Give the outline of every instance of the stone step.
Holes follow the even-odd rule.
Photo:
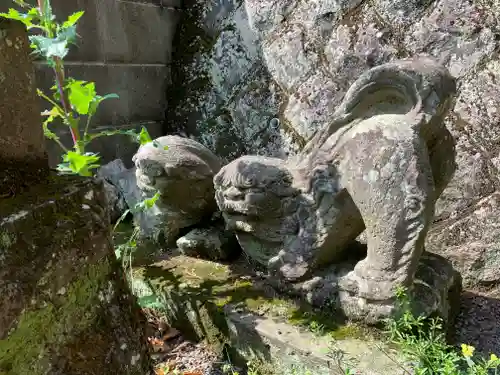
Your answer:
[[[166,317],[168,323],[180,330],[191,339],[204,340],[222,353],[229,353],[232,361],[239,364],[252,361],[262,368],[273,369],[272,373],[282,374],[291,369],[301,370],[312,375],[345,374],[345,369],[350,368],[366,375],[401,375],[401,367],[393,361],[401,361],[399,354],[390,346],[378,331],[340,321],[328,308],[320,311],[301,305],[285,297],[278,295],[255,278],[245,262],[241,260],[234,264],[222,264],[172,253],[156,263],[133,267],[132,291],[140,297],[155,296],[160,304],[159,312]]]

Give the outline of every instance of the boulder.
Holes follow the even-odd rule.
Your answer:
[[[212,225],[200,228],[195,228],[185,235],[176,240],[176,244],[182,254],[195,257],[200,256],[212,260],[217,261],[233,259],[240,254],[241,249],[237,240],[233,232],[229,231],[224,228],[224,222],[219,221],[212,224]]]
[[[89,375],[98,373],[115,374],[146,374],[151,371],[145,333],[146,321],[129,289],[121,266],[116,260],[112,243],[105,194],[101,183],[91,179],[55,177],[40,184],[11,200],[0,202],[0,292],[2,296],[0,303],[0,373],[16,375],[33,374],[48,374]]]

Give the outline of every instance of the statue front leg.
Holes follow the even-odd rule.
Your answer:
[[[366,258],[358,263],[353,270],[340,283],[340,289],[346,288],[367,301],[391,301],[398,286],[411,287],[424,247],[424,243],[428,228],[433,218],[436,195],[428,151],[425,144],[415,133],[396,131],[389,136],[390,131],[372,130],[365,132],[358,132],[346,146],[345,160],[342,164],[342,182],[360,211],[366,228],[368,249]]]

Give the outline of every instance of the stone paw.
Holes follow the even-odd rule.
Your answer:
[[[288,253],[282,250],[277,255],[269,260],[268,268],[272,274],[276,274],[281,277],[287,280],[292,281],[300,280],[302,278],[308,273],[310,267],[308,263],[304,261],[299,257],[291,253]]]

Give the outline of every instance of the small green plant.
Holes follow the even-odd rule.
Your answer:
[[[85,12],[81,11],[73,13],[62,23],[57,21],[49,0],[37,0],[38,7],[34,7],[22,0],[13,0],[24,12],[12,8],[6,13],[0,13],[0,17],[21,21],[29,31],[38,31],[38,34],[29,36],[33,53],[44,59],[54,72],[54,85],[51,89],[51,93],[47,94],[38,89],[36,93],[50,104],[53,108],[42,113],[46,118],[42,125],[45,136],[58,144],[63,151],[62,163],[58,165],[58,170],[64,174],[75,174],[83,176],[92,176],[95,169],[100,166],[100,159],[99,155],[87,151],[87,146],[94,140],[99,137],[123,134],[130,136],[136,142],[142,145],[152,142],[156,147],[160,146],[152,139],[144,126],[139,133],[131,130],[119,130],[91,132],[91,123],[101,103],[107,99],[118,98],[117,94],[109,94],[102,96],[97,94],[94,82],[79,80],[65,76],[65,70],[63,61],[69,51],[69,47],[77,40],[76,25]],[[119,259],[128,259],[130,265],[133,252],[136,248],[139,228],[135,228],[131,236],[125,244],[119,245],[116,249],[116,254]],[[49,127],[57,118],[68,127],[72,137],[73,144],[69,147],[63,144],[58,136]],[[152,207],[158,198],[158,194],[151,198],[139,203],[133,210],[127,210],[118,221],[113,229],[114,233],[117,225],[131,212],[143,211]]]
[[[51,6],[50,0],[38,0],[38,7],[34,7],[22,0],[13,0],[24,12],[12,8],[6,13],[0,13],[0,17],[21,21],[29,31],[38,31],[38,34],[30,36],[31,46],[35,54],[43,58],[54,71],[55,83],[51,89],[51,93],[47,94],[38,89],[37,93],[53,107],[49,110],[45,111],[41,114],[46,118],[42,125],[45,136],[58,144],[63,151],[62,163],[58,165],[58,169],[61,173],[77,174],[83,176],[93,176],[93,170],[99,167],[99,155],[87,151],[87,147],[94,139],[104,136],[119,134],[125,134],[130,136],[141,145],[152,141],[144,127],[139,134],[131,130],[127,131],[122,130],[91,132],[91,122],[101,103],[107,99],[118,98],[116,94],[97,95],[95,83],[66,77],[63,60],[68,54],[70,45],[75,44],[77,37],[76,24],[83,15],[83,11],[75,12],[62,22],[57,22]],[[58,135],[48,127],[57,118],[68,127],[71,134],[73,144],[69,147],[63,144]]]
[[[130,271],[130,280],[132,280],[132,260],[133,254],[137,249],[137,240],[140,233],[140,227],[134,226],[132,233],[126,242],[115,247],[115,254],[118,260],[121,260],[123,268]],[[114,233],[121,222],[122,223],[129,214],[143,212],[152,208],[156,202],[160,198],[160,194],[158,191],[154,196],[136,204],[133,209],[127,209],[118,220],[113,228]],[[142,307],[147,307],[154,308],[153,306],[149,306],[144,300],[143,303],[140,303]]]
[[[404,354],[414,365],[414,371],[407,370],[406,374],[425,375],[487,375],[492,373],[496,375],[500,364],[500,359],[493,353],[488,359],[480,358],[474,358],[474,347],[462,343],[460,352],[447,343],[443,329],[442,320],[438,318],[426,319],[422,317],[415,317],[410,309],[410,303],[405,289],[399,288],[396,294],[399,303],[400,317],[388,321],[388,329],[391,340],[400,347]]]
[[[231,363],[225,363],[222,368],[222,371],[224,375],[240,375],[240,373],[236,370],[234,368]]]
[[[325,326],[316,320],[312,320],[311,322],[310,320],[308,327],[309,329],[314,335],[319,336],[323,335],[325,332]]]

